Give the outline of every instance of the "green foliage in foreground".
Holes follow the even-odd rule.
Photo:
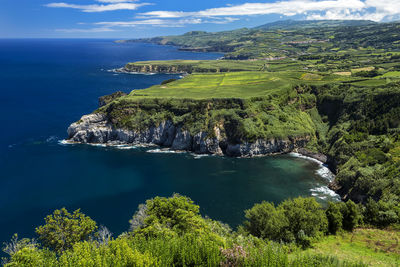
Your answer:
[[[294,242],[301,244],[305,247],[309,246],[310,241],[309,238],[316,237],[321,233],[326,233],[327,231],[328,221],[320,205],[312,198],[297,198],[297,199],[285,201],[275,208],[272,203],[264,202],[260,204],[256,204],[252,209],[245,211],[245,216],[247,220],[244,225],[244,229],[255,236],[276,241],[283,241],[287,243]]]
[[[228,226],[216,221],[202,217],[199,213],[199,207],[186,197],[177,195],[168,198],[156,197],[141,205],[131,220],[131,230],[113,239],[108,230],[102,227],[88,239],[73,239],[77,232],[87,232],[87,227],[81,218],[90,219],[78,211],[73,212],[74,218],[65,210],[58,210],[47,218],[57,218],[56,223],[64,222],[68,225],[74,225],[74,231],[67,233],[63,227],[54,227],[54,221],[46,218],[46,224],[38,229],[47,229],[55,243],[61,243],[66,238],[71,241],[70,246],[62,250],[56,248],[49,242],[38,243],[34,240],[25,239],[19,240],[17,235],[6,245],[4,251],[10,256],[3,260],[4,266],[136,266],[322,266],[365,266],[364,264],[345,259],[339,259],[319,253],[310,253],[303,255],[297,251],[293,238],[289,238],[286,243],[271,242],[265,234],[262,239],[247,233],[248,223],[237,232],[232,231]],[[317,237],[322,238],[326,232],[327,222],[323,208],[313,199],[298,198],[286,201],[277,207],[282,211],[282,218],[288,218],[285,223],[290,237],[292,232],[315,237],[308,240],[314,243]],[[251,218],[256,212],[259,220],[266,222],[270,219],[268,210],[273,210],[273,206],[268,203],[257,204],[252,210],[245,212]],[[272,219],[272,223],[258,224],[257,227],[269,227],[270,233],[278,221]],[[297,235],[297,240],[304,248],[304,238]],[[268,209],[259,208],[266,205]],[[263,219],[263,215],[269,218]],[[252,220],[250,224],[256,222]]]
[[[330,235],[315,242],[312,247],[305,250],[299,250],[291,254],[288,258],[302,257],[306,255],[312,255],[319,254],[330,255],[337,260],[351,259],[354,261],[361,261],[371,266],[398,266],[400,261],[400,247],[399,242],[400,236],[400,232],[391,230],[380,230],[369,228],[360,228],[350,232],[341,232],[336,235]]]
[[[71,214],[64,208],[60,210],[56,210],[53,214],[48,216],[45,218],[46,224],[37,228],[36,231],[44,245],[58,252],[71,248],[74,243],[81,241],[88,240],[90,235],[97,229],[96,222],[83,214],[78,209]]]

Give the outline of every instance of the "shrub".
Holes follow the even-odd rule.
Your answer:
[[[62,266],[90,266],[94,267],[99,266],[129,266],[133,267],[152,266],[159,266],[159,261],[148,253],[150,252],[141,253],[130,246],[126,239],[122,238],[116,240],[110,241],[109,245],[104,246],[100,246],[96,243],[87,241],[76,243],[73,248],[63,252],[59,260],[59,264]]]
[[[261,238],[279,241],[291,242],[295,241],[304,246],[309,245],[309,239],[327,231],[328,222],[324,211],[318,202],[316,202],[314,198],[302,198],[300,197],[292,200],[287,200],[281,203],[276,209],[272,203],[264,202],[260,204],[256,204],[252,209],[245,211],[245,215],[247,220],[244,224],[244,230],[253,235]]]
[[[348,231],[353,231],[359,224],[361,217],[360,211],[358,207],[353,201],[349,200],[345,204],[341,205],[341,212],[343,216],[343,228]]]
[[[45,219],[46,224],[37,228],[36,227],[36,232],[45,246],[58,252],[71,248],[76,243],[84,240],[88,240],[90,235],[97,229],[96,222],[89,217],[80,212],[80,210],[75,210],[71,215],[64,207],[60,210],[55,210],[52,215],[48,215]]]
[[[341,228],[342,230],[343,222],[343,214],[341,213],[339,205],[335,204],[336,203],[329,202],[328,205],[328,207],[326,211],[326,215],[328,220],[328,227],[329,233],[334,234],[336,234]]]
[[[247,220],[244,224],[244,228],[251,234],[264,239],[279,240],[283,238],[285,229],[289,226],[289,222],[282,209],[276,209],[273,203],[263,202],[259,204],[255,204],[251,209],[245,211],[245,216]]]

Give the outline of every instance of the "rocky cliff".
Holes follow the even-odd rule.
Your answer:
[[[218,127],[214,128],[214,132],[211,137],[210,133],[203,132],[199,132],[193,135],[188,131],[183,129],[179,126],[174,124],[169,120],[161,122],[159,125],[150,127],[144,130],[138,131],[128,130],[115,127],[105,114],[101,113],[94,113],[92,114],[83,116],[78,122],[71,124],[68,130],[68,141],[73,142],[95,144],[106,144],[110,145],[131,144],[153,144],[178,150],[190,151],[199,154],[216,154],[221,155],[250,157],[278,153],[286,153],[305,146],[309,140],[309,137],[298,138],[276,139],[271,139],[265,140],[259,139],[252,142],[243,141],[238,143],[230,143],[224,136]]]
[[[115,71],[119,72],[127,72],[148,73],[192,73],[193,71],[193,66],[189,65],[164,65],[142,64],[128,64],[124,67]]]

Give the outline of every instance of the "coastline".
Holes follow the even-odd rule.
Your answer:
[[[67,140],[61,140],[58,144],[65,145],[86,145],[105,148],[113,148],[123,150],[139,149],[141,148],[146,149],[144,153],[169,154],[188,154],[194,157],[192,159],[199,159],[205,157],[210,157],[214,156],[240,158],[253,158],[268,157],[276,155],[288,155],[294,158],[300,158],[309,161],[311,161],[319,165],[318,169],[316,170],[315,174],[324,179],[329,183],[327,184],[310,189],[311,195],[324,201],[328,196],[339,201],[341,200],[341,195],[331,187],[331,183],[333,183],[336,175],[330,170],[328,164],[318,159],[322,156],[326,156],[318,152],[319,156],[310,157],[310,152],[306,153],[307,150],[303,149],[298,149],[288,152],[280,152],[261,155],[249,156],[230,156],[223,154],[219,154],[197,153],[192,151],[182,150],[176,150],[155,144],[144,143],[126,144],[109,143],[105,144],[99,143],[87,143],[75,142]]]

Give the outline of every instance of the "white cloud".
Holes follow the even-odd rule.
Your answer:
[[[95,4],[87,5],[71,4],[60,2],[62,3],[50,3],[45,5],[46,7],[57,8],[67,8],[78,9],[84,12],[103,12],[107,11],[126,10],[135,10],[142,6],[146,5],[150,5],[147,3],[130,3],[126,1],[110,0],[98,0],[98,2],[106,3],[108,4]]]
[[[140,14],[141,17],[156,18],[172,18],[195,17],[212,17],[235,16],[247,16],[258,15],[279,14],[284,16],[305,15],[309,19],[367,19],[377,21],[382,21],[383,19],[400,15],[400,5],[399,0],[309,0],[288,0],[271,3],[246,3],[238,5],[231,5],[223,7],[202,10],[193,12],[173,11],[153,11]]]
[[[281,15],[282,18],[298,15],[310,20],[335,19],[350,19],[379,21],[390,20],[400,18],[400,0],[278,0],[274,2],[245,3],[237,5],[229,5],[222,7],[187,12],[178,10],[174,11],[166,11],[162,10],[140,13],[136,16],[135,20],[129,21],[99,22],[93,24],[101,27],[90,29],[61,29],[58,31],[77,32],[89,32],[112,31],[116,28],[121,27],[156,26],[157,27],[182,27],[188,25],[209,23],[216,24],[223,24],[232,22],[241,19],[246,19],[251,16],[274,14]],[[47,7],[60,8],[69,8],[78,9],[84,12],[100,12],[118,10],[135,10],[142,6],[152,4],[146,3],[141,3],[140,0],[92,0],[98,3],[86,5],[63,3],[51,3],[46,5]]]
[[[169,27],[183,27],[187,25],[207,23],[222,23],[226,22],[231,21],[231,18],[226,19],[228,20],[207,21],[200,18],[183,18],[178,20],[162,19],[152,19],[142,20],[126,21],[104,22],[98,22],[94,25],[99,25],[110,28],[117,27],[134,27],[146,25],[146,26]]]
[[[124,3],[135,2],[138,0],[96,0],[97,2],[106,3]]]
[[[239,5],[233,5],[224,7],[208,9],[200,11],[194,12],[166,11],[154,11],[140,14],[142,15],[162,18],[166,18],[190,16],[200,16],[204,17],[211,16],[241,16],[256,15],[279,14],[287,16],[291,16],[311,11],[323,11],[335,9],[347,9],[358,10],[365,7],[365,3],[360,0],[326,0],[322,1],[300,0],[293,0],[289,1],[284,1],[272,3],[246,3]]]

